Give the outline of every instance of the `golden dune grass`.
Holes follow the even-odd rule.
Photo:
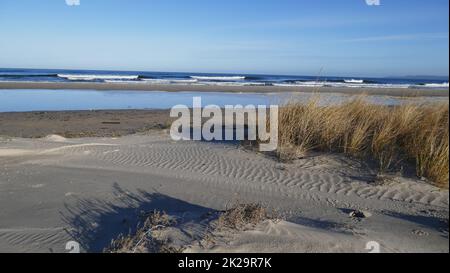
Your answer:
[[[431,103],[427,104],[411,103],[395,106],[374,105],[365,101],[364,97],[358,97],[339,105],[320,106],[317,98],[310,100],[308,104],[289,103],[280,109],[279,118],[279,156],[284,159],[290,159],[302,156],[310,150],[341,152],[350,156],[375,159],[382,171],[410,162],[415,164],[417,176],[427,178],[435,184],[439,186],[448,188],[449,174],[448,164],[449,160],[449,103]]]

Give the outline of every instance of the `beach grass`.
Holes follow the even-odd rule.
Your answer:
[[[343,153],[353,157],[374,159],[382,172],[407,164],[414,164],[417,176],[426,178],[434,184],[444,188],[448,188],[449,182],[449,103],[433,103],[421,104],[412,102],[396,106],[377,105],[367,102],[364,96],[360,96],[338,105],[320,105],[318,96],[310,100],[307,104],[289,103],[280,108],[279,121],[279,145],[278,154],[280,158],[289,160],[303,156],[312,150]]]
[[[166,212],[157,210],[142,214],[143,224],[138,224],[136,231],[127,235],[121,234],[116,238],[112,239],[110,245],[104,249],[104,253],[181,253],[185,250],[187,246],[178,246],[174,245],[167,239],[163,239],[158,236],[157,232],[168,228],[176,229],[178,224],[183,224],[177,222],[176,218],[167,214]],[[220,232],[226,231],[233,232],[239,232],[253,227],[266,220],[275,220],[268,212],[267,208],[261,204],[253,203],[237,203],[227,210],[217,212],[216,216],[213,221],[215,225],[206,227],[205,232],[198,241],[203,245],[215,245],[215,231]],[[209,214],[202,215],[204,221]],[[188,223],[193,223],[191,218]]]

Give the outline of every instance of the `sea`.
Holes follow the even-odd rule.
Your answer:
[[[445,89],[449,88],[449,77],[418,76],[400,77],[385,77],[381,78],[365,77],[308,76],[242,74],[212,73],[168,72],[126,71],[82,70],[42,69],[22,69],[0,68],[0,82],[10,81],[27,82],[90,82],[123,83],[158,84],[191,85],[263,86],[287,86],[310,87],[337,87],[360,88],[414,88]]]

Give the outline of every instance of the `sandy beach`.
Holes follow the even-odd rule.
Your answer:
[[[135,227],[141,211],[162,210],[179,219],[179,225],[166,231],[173,241],[182,244],[187,252],[368,252],[365,245],[372,240],[379,243],[382,252],[448,252],[448,190],[439,189],[421,180],[395,175],[380,177],[374,169],[362,162],[337,154],[314,154],[290,163],[283,163],[269,156],[246,149],[238,144],[185,141],[173,142],[166,130],[151,130],[143,133],[119,137],[75,138],[69,139],[55,135],[37,139],[10,137],[0,137],[0,252],[64,252],[67,241],[78,241],[83,251],[100,252],[117,236]],[[219,235],[212,246],[206,247],[197,241],[208,227],[204,216],[228,208],[232,202],[244,201],[264,204],[276,210],[282,221],[265,221],[250,230],[223,233]],[[350,216],[355,211],[364,211],[364,217]],[[100,113],[101,121],[106,113]]]
[[[176,220],[178,225],[162,229],[158,234],[185,252],[368,252],[367,245],[370,241],[380,245],[380,252],[448,252],[448,189],[438,188],[408,172],[380,174],[376,164],[340,154],[325,152],[313,152],[292,161],[283,161],[270,154],[261,153],[239,142],[172,141],[168,131],[171,120],[168,110],[99,110],[95,111],[52,111],[0,113],[0,217],[0,252],[66,252],[66,242],[73,241],[80,243],[82,252],[101,252],[121,234],[127,234],[138,226],[141,213],[156,210],[165,212]],[[262,204],[276,214],[276,220],[267,219],[248,229],[210,232],[217,223],[217,215],[236,203],[249,203]]]
[[[97,110],[93,111],[49,111],[0,113],[0,252],[66,252],[66,243],[72,241],[79,242],[82,252],[102,252],[121,234],[127,234],[137,228],[142,212],[163,211],[175,219],[177,224],[158,231],[160,236],[185,252],[369,252],[368,244],[378,243],[381,252],[448,252],[448,211],[449,194],[448,189],[439,188],[409,172],[381,174],[375,164],[341,154],[317,151],[291,161],[283,161],[270,154],[261,153],[239,142],[172,141],[168,131],[171,120],[168,110]],[[244,230],[211,231],[217,223],[217,215],[238,203],[262,204],[276,215],[276,219],[268,219]]]
[[[0,1],[0,231],[0,253],[99,253],[124,266],[132,265],[119,258],[145,255],[143,264],[178,272],[275,271],[286,265],[302,271],[305,261],[313,267],[327,263],[335,272],[340,265],[347,271],[364,257],[315,262],[312,255],[302,260],[304,253],[449,253],[449,148],[449,1],[338,1],[258,1],[257,5],[243,1],[108,1],[60,0],[51,1]],[[426,260],[398,262],[402,269]],[[433,266],[445,260],[436,255]]]
[[[307,87],[285,86],[230,86],[208,85],[180,84],[159,84],[137,83],[125,83],[75,82],[68,83],[64,82],[0,82],[0,89],[63,89],[96,90],[132,90],[177,92],[184,91],[207,92],[226,92],[249,93],[267,93],[290,92],[329,93],[337,93],[353,95],[361,94],[395,96],[403,97],[430,96],[449,97],[449,89],[436,90],[436,89],[387,88],[359,88],[337,87]]]

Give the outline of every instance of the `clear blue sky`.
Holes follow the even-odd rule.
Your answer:
[[[81,6],[67,6],[64,0],[0,0],[0,67],[57,68],[165,71],[261,73],[315,75],[323,68],[323,75],[387,76],[412,75],[449,75],[449,4],[448,0],[381,0],[381,6],[368,6],[364,0],[164,0],[81,0]]]

